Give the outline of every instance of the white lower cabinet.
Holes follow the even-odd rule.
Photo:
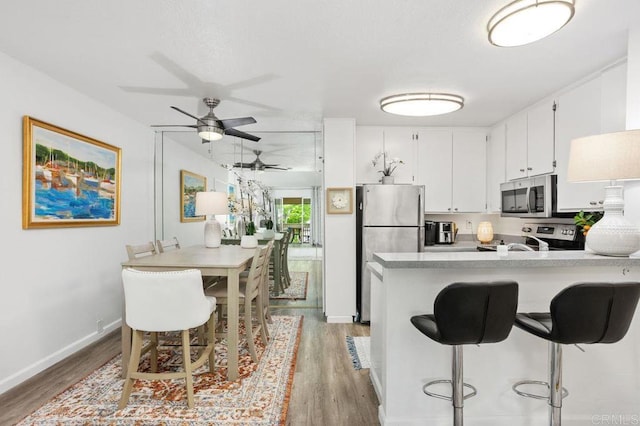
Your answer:
[[[430,213],[443,212],[484,212],[486,208],[486,133],[482,131],[447,130],[428,129],[420,131],[420,136],[418,142],[418,164],[417,183],[425,186],[425,211]]]

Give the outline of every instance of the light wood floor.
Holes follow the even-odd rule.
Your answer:
[[[360,336],[369,334],[368,326],[357,324],[326,324],[321,307],[321,283],[322,263],[318,260],[292,260],[289,265],[292,271],[310,271],[307,301],[274,301],[273,313],[285,315],[303,315],[303,330],[299,347],[287,422],[289,426],[310,425],[335,426],[348,425],[377,425],[377,399],[369,378],[369,369],[354,370],[346,350],[345,337],[349,335]],[[81,379],[120,352],[120,334],[118,330],[95,344],[75,354],[6,393],[0,396],[0,425],[12,425],[60,392]]]

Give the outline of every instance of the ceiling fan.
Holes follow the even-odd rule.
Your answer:
[[[221,139],[225,135],[234,136],[256,142],[262,138],[235,129],[234,127],[248,124],[257,123],[253,117],[247,117],[227,119],[222,120],[217,118],[213,110],[221,101],[215,98],[205,97],[203,101],[210,111],[204,116],[199,118],[175,106],[171,106],[171,108],[196,120],[196,124],[190,125],[155,125],[151,127],[185,127],[196,128],[199,136],[203,139],[203,143]]]
[[[275,170],[289,170],[289,168],[279,167],[279,164],[266,164],[261,161],[259,157],[262,151],[258,150],[253,150],[253,152],[256,156],[255,160],[249,163],[237,162],[233,164],[233,168],[239,168],[255,170],[260,171],[268,169]]]

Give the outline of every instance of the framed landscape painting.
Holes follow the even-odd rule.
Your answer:
[[[121,149],[98,140],[59,127],[28,116],[23,116],[23,207],[22,224],[24,229],[59,227],[111,226],[120,224],[120,203]]]
[[[180,186],[181,192],[180,196],[181,204],[181,214],[180,221],[185,222],[204,221],[206,216],[195,216],[195,197],[197,192],[203,192],[207,190],[206,177],[195,174],[185,170],[181,170],[180,175]]]

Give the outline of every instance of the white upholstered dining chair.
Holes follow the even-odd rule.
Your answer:
[[[125,320],[132,330],[132,344],[131,355],[119,407],[120,410],[127,405],[135,379],[157,380],[178,379],[186,379],[187,403],[190,409],[194,407],[194,396],[192,371],[198,368],[208,361],[210,373],[214,370],[215,323],[216,297],[207,297],[204,293],[201,272],[195,269],[179,271],[159,272],[145,272],[129,268],[122,271],[125,301]],[[158,345],[157,332],[181,331],[183,359],[183,371],[169,372],[157,372],[157,353]],[[189,329],[200,327],[207,323],[207,335],[206,346],[199,354],[197,360],[191,361]],[[150,350],[151,372],[139,372],[138,368],[142,354]],[[144,331],[151,332],[152,338],[149,344],[143,348]]]
[[[159,238],[156,242],[156,244],[157,250],[161,253],[162,253],[169,250],[179,249],[181,248],[178,239],[175,237],[173,237],[169,239],[160,240]]]
[[[128,256],[129,260],[133,260],[137,258],[157,254],[158,252],[155,246],[152,241],[150,241],[145,243],[132,245],[126,245],[126,249]]]

